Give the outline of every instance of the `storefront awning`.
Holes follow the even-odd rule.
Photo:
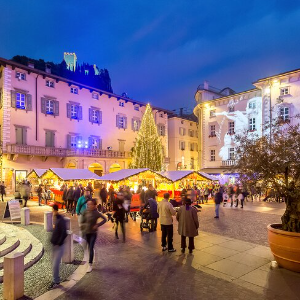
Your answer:
[[[77,169],[59,168],[50,168],[44,175],[43,177],[48,178],[52,176],[52,175],[56,175],[58,177],[62,180],[66,181],[73,180],[100,180],[100,176],[92,172],[87,169]]]

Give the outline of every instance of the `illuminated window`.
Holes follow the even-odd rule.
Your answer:
[[[76,147],[77,145],[77,137],[78,136],[72,135],[70,140],[71,140],[70,146],[72,147]]]
[[[17,70],[16,74],[16,78],[18,78],[20,80],[26,80],[26,74],[21,72],[18,72]]]
[[[194,130],[189,130],[189,135],[190,137],[194,137]]]
[[[256,102],[250,102],[249,105],[250,110],[251,109],[255,109],[256,107]]]
[[[283,87],[285,88],[280,88],[280,96],[283,96],[291,94],[289,92],[289,87]]]
[[[74,94],[78,94],[78,88],[72,87],[71,86],[70,92]]]
[[[53,115],[54,113],[54,101],[52,100],[47,99],[45,104],[46,114],[48,114]]]
[[[46,80],[46,86],[52,88],[54,88],[54,81]]]
[[[235,152],[234,148],[229,148],[229,160],[234,160]]]
[[[126,127],[126,117],[120,116],[119,119],[119,128],[121,128],[125,129]]]
[[[99,114],[98,110],[93,109],[92,112],[92,122],[94,123],[98,123],[99,121]]]
[[[228,125],[228,133],[230,134],[234,134],[234,126],[235,128],[234,124],[235,126],[234,122],[229,122]]]
[[[179,134],[182,136],[184,136],[186,132],[185,128],[181,127],[179,127]]]
[[[92,92],[92,98],[98,100],[99,98],[99,94],[94,92],[93,94]]]
[[[124,107],[125,106],[125,102],[123,101],[119,101],[119,105],[120,107]]]
[[[216,157],[215,154],[215,150],[210,150],[210,161],[215,161]]]
[[[71,118],[73,119],[77,119],[78,117],[78,106],[73,104],[72,106],[71,104]]]
[[[179,141],[179,146],[180,150],[185,150],[185,142],[183,141]]]
[[[134,131],[138,131],[139,129],[139,124],[138,120],[134,119],[136,120],[133,120],[133,129]]]
[[[210,110],[210,118],[217,116],[216,115],[216,110]]]
[[[165,136],[165,126],[161,124],[159,124],[158,127],[158,131],[160,136]]]
[[[210,128],[210,135],[211,137],[215,137],[216,135],[216,126],[215,125],[211,125]]]
[[[25,109],[26,99],[26,95],[23,93],[18,93],[17,91],[16,96],[16,108],[23,109]]]
[[[249,131],[255,131],[256,129],[256,122],[255,118],[250,118],[249,121]]]
[[[290,117],[289,107],[280,107],[279,115],[281,120],[284,121],[288,121]]]

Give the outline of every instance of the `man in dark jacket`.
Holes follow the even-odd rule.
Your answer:
[[[74,213],[75,215],[75,212],[77,204],[78,199],[81,197],[82,189],[81,191],[81,186],[76,184],[75,185],[75,189],[73,199],[74,197],[74,205],[72,211],[72,217]]]
[[[214,199],[215,205],[215,212],[216,216],[213,218],[219,218],[219,211],[220,205],[223,200],[223,195],[220,191],[220,189],[215,195]]]
[[[151,199],[156,199],[157,196],[157,192],[152,185],[153,184],[149,184],[148,189],[145,194],[145,197],[146,203],[148,199],[153,198]]]
[[[52,235],[51,240],[50,240],[53,246],[53,281],[51,285],[51,288],[57,287],[60,283],[59,270],[60,263],[64,252],[64,241],[67,236],[66,223],[65,219],[58,213],[58,207],[55,203],[53,206],[53,213],[55,217],[55,226]]]
[[[102,204],[101,202],[102,206],[103,209],[104,205],[106,209],[107,201],[108,193],[106,188],[105,184],[104,184],[100,191],[100,197]]]
[[[157,220],[159,216],[159,215],[157,211],[157,203],[155,199],[151,198],[147,200],[144,206],[144,208],[150,207],[149,208],[149,214],[148,219],[152,221],[151,222],[150,232],[156,231],[157,227]]]

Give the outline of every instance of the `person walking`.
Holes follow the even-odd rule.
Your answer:
[[[93,199],[88,199],[87,204],[87,208],[83,213],[81,229],[88,245],[89,251],[89,264],[87,269],[87,273],[90,273],[92,270],[92,266],[94,258],[94,246],[97,238],[97,234],[98,228],[107,222],[107,218],[102,213],[97,210],[97,201],[94,197]],[[97,222],[100,217],[102,221],[98,223]]]
[[[89,190],[85,190],[84,195],[79,198],[77,202],[76,209],[76,213],[78,217],[79,228],[80,227],[81,229],[82,222],[83,224],[82,217],[84,212],[87,208],[87,202],[90,198],[91,199],[90,191]]]
[[[4,182],[5,181],[2,181],[0,187],[0,191],[2,199],[2,202],[4,202],[4,196],[6,196],[6,189],[5,191],[6,188]]]
[[[55,224],[51,239],[50,241],[53,246],[52,250],[53,256],[53,281],[50,287],[53,288],[57,287],[60,283],[59,270],[60,263],[64,252],[64,241],[67,236],[66,222],[64,218],[58,213],[58,205],[54,204],[52,208],[53,208],[53,214],[55,218]]]
[[[123,236],[123,242],[125,242],[125,228],[124,224],[125,216],[125,210],[123,206],[124,202],[124,197],[123,192],[118,192],[113,204],[113,216],[115,220],[115,235],[116,239],[119,239],[118,232],[118,228],[120,224]]]
[[[108,193],[106,187],[106,185],[104,184],[101,189],[100,191],[100,195],[102,210],[103,212],[104,206],[106,210],[107,208],[107,203]]]
[[[204,199],[206,202],[207,204],[208,202],[209,190],[207,186],[206,186],[204,190]]]
[[[93,196],[94,190],[91,182],[88,182],[88,184],[86,188],[86,189],[90,191],[91,196]]]
[[[82,191],[80,185],[76,184],[75,183],[75,188],[73,197],[74,201],[72,211],[72,217],[75,212],[76,212],[77,202],[82,195],[82,193],[81,195]]]
[[[24,201],[24,207],[28,206],[27,205],[27,202],[30,196],[31,189],[28,183],[24,183],[26,182],[24,180],[23,183],[21,187],[21,195]]]
[[[172,215],[173,217],[176,213],[172,205],[169,201],[170,195],[169,193],[165,193],[162,201],[158,203],[158,210],[159,218],[161,226],[162,236],[161,241],[162,251],[175,252],[176,250],[173,246],[173,220]],[[168,248],[167,245],[167,240],[168,242]]]
[[[67,197],[67,212],[72,212],[72,210],[74,199],[74,187],[72,186],[70,186],[67,192],[66,199]]]
[[[154,188],[152,184],[149,184],[148,189],[145,194],[145,201],[146,203],[148,199],[153,198],[151,199],[156,199],[157,195],[157,191]]]
[[[132,194],[130,190],[130,188],[128,185],[125,189],[124,196],[124,205],[125,209],[126,213],[125,211],[126,216],[125,217],[125,222],[128,222],[128,217],[130,214],[130,210],[132,198]]]
[[[195,208],[191,207],[191,199],[187,196],[184,201],[184,205],[180,207],[176,216],[178,223],[178,232],[180,236],[181,234],[181,252],[183,253],[185,252],[186,244],[186,237],[190,238],[189,239],[189,243],[188,250],[189,248],[189,253],[192,253],[195,248],[194,243],[194,237],[198,235],[199,222],[198,219],[197,212]]]
[[[39,184],[39,186],[37,190],[38,200],[39,206],[41,206],[42,199],[42,195],[43,191],[42,184]]]
[[[112,211],[113,205],[113,203],[115,199],[115,194],[114,187],[111,185],[109,188],[108,195],[108,199],[109,211]]]
[[[65,184],[61,187],[61,191],[63,191],[62,200],[63,200],[62,209],[64,205],[65,208],[67,212],[67,195],[68,189],[66,184]]]
[[[220,204],[222,203],[223,199],[223,195],[219,189],[215,195],[214,199],[215,205],[215,217],[213,217],[217,219],[219,218],[219,214]]]

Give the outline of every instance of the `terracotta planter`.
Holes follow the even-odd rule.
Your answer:
[[[289,232],[281,230],[281,224],[271,224],[267,226],[268,230],[268,239],[270,247],[276,261],[277,261],[278,265],[286,269],[297,272],[300,272],[300,233]]]

